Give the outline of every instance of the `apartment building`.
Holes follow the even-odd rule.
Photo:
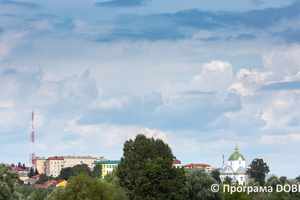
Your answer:
[[[115,168],[116,170],[118,163],[119,165],[120,160],[105,160],[100,161],[93,163],[94,166],[98,164],[102,165],[102,174],[101,178],[103,179],[105,176],[106,175],[109,173],[111,173]]]
[[[206,164],[192,164],[194,163],[190,164],[184,165],[184,168],[191,169],[193,169],[195,167],[200,168],[204,168],[205,172],[207,173],[211,173],[211,166]]]
[[[64,168],[68,167],[72,167],[76,165],[85,164],[92,170],[93,168],[93,163],[98,161],[105,160],[104,157],[81,156],[73,156],[67,155],[69,156],[58,156],[50,157],[46,159],[45,157],[36,157],[35,161],[36,168],[40,174],[43,173],[47,174],[49,176],[53,176],[55,177],[59,175],[61,170]]]

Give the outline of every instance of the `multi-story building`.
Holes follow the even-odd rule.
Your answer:
[[[65,167],[72,167],[79,164],[87,164],[90,169],[92,170],[93,168],[92,164],[97,161],[97,158],[96,157],[86,156],[62,156],[64,160],[64,163]]]
[[[111,173],[115,168],[116,170],[118,163],[119,165],[120,160],[108,160],[104,161],[105,160],[101,161],[100,161],[93,163],[94,166],[98,164],[102,165],[102,174],[101,178],[103,179],[105,176],[106,175],[109,173]]]
[[[93,168],[93,163],[102,160],[107,160],[102,157],[82,156],[72,156],[68,155],[70,156],[56,156],[45,159],[45,157],[36,157],[36,163],[35,161],[36,168],[40,174],[43,173],[47,174],[48,176],[52,176],[57,177],[60,173],[61,169],[69,167],[72,167],[76,165],[85,164],[92,170]]]
[[[188,169],[193,169],[195,167],[199,168],[203,168],[204,169],[206,173],[211,173],[211,166],[206,164],[195,164],[191,163],[193,164],[188,164],[183,166]]]

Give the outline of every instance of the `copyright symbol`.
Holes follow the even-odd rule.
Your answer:
[[[211,191],[215,193],[219,191],[219,185],[217,184],[212,184],[211,187]]]

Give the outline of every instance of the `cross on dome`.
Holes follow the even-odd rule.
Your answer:
[[[237,154],[238,150],[237,143],[236,144],[235,151]]]

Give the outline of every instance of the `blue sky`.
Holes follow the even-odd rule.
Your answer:
[[[290,0],[256,0],[242,1],[234,0],[224,1],[216,0],[206,1],[186,0],[144,0],[80,1],[76,0],[56,1],[20,1],[0,0],[0,131],[1,149],[0,162],[10,163],[29,162],[30,110],[35,110],[35,118],[36,156],[75,155],[103,156],[109,159],[119,159],[122,155],[123,142],[139,133],[162,139],[170,145],[174,154],[183,164],[196,163],[205,163],[217,167],[222,167],[222,153],[227,158],[233,153],[236,141],[248,164],[255,158],[262,158],[270,167],[271,173],[292,178],[298,176],[300,131],[300,1]]]

